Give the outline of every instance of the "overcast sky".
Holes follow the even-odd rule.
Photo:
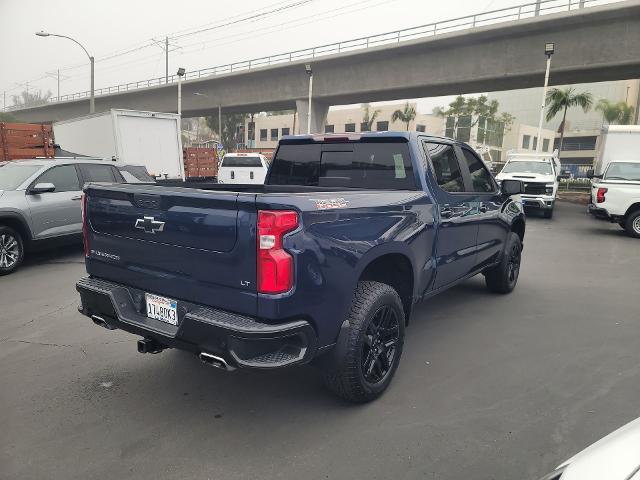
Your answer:
[[[40,30],[72,36],[81,42],[96,59],[96,88],[155,77],[163,76],[165,68],[163,49],[152,44],[151,39],[163,40],[166,35],[172,37],[175,50],[170,53],[170,74],[180,66],[192,70],[380,33],[520,4],[526,0],[219,0],[189,0],[177,1],[155,0],[0,0],[0,95],[6,90],[8,105],[12,95],[22,92],[29,81],[29,89],[39,89],[57,94],[56,71],[61,70],[61,95],[89,89],[89,66],[85,53],[70,41],[54,37],[42,38],[33,34]],[[446,99],[419,102],[420,111],[429,110]],[[259,15],[296,3],[300,4],[282,11]],[[253,15],[258,17],[250,20],[242,20]]]

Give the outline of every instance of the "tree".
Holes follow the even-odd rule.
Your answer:
[[[563,89],[553,88],[547,93],[546,102],[548,106],[546,117],[547,122],[551,121],[559,112],[563,111],[563,117],[558,130],[560,134],[559,152],[562,152],[567,112],[569,108],[577,107],[581,107],[585,113],[591,109],[593,102],[592,95],[587,92],[577,93],[574,88],[570,87]]]
[[[206,118],[206,122],[208,127],[217,134],[226,151],[231,150],[237,143],[242,143],[242,139],[239,134],[238,126],[244,126],[246,115],[242,114],[222,114],[222,132],[220,132],[220,128],[218,122],[218,115],[208,116]]]
[[[6,112],[0,112],[0,122],[18,122],[18,121],[13,114]]]
[[[597,104],[595,108],[602,113],[603,119],[607,124],[618,124],[627,125],[632,122],[634,109],[625,102],[614,103],[606,99],[601,99]]]
[[[495,100],[489,101],[488,97],[484,95],[476,98],[469,98],[459,95],[454,101],[449,104],[448,108],[437,107],[433,109],[433,114],[440,117],[453,119],[453,137],[458,139],[458,129],[461,118],[469,118],[469,123],[464,125],[471,129],[479,122],[481,118],[487,121],[501,122],[504,126],[504,132],[509,130],[515,119],[511,114],[504,112],[498,115],[499,103]]]
[[[397,110],[392,113],[391,122],[400,121],[406,124],[406,129],[408,132],[410,124],[415,118],[417,113],[414,107],[409,105],[408,101],[405,105],[403,110]]]
[[[360,106],[363,110],[363,118],[362,122],[367,125],[367,131],[371,131],[374,122],[378,116],[382,111],[378,109],[371,111],[371,107],[369,103],[365,103]]]
[[[45,104],[51,96],[51,91],[48,91],[44,94],[39,90],[31,92],[25,90],[19,95],[12,95],[14,105],[21,107],[28,107],[40,105]]]

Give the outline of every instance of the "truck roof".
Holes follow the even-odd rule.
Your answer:
[[[319,142],[333,142],[350,141],[354,142],[381,139],[392,139],[408,141],[414,139],[418,136],[430,138],[449,143],[464,143],[445,137],[428,134],[421,132],[385,131],[378,132],[352,132],[313,134],[285,135],[281,138],[280,143],[296,143]]]

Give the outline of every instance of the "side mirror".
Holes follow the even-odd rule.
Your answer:
[[[54,192],[55,190],[55,185],[52,183],[39,183],[32,187],[29,191],[30,194],[38,194]]]
[[[501,183],[501,190],[502,194],[507,195],[513,195],[520,194],[525,192],[524,184],[521,180],[508,179],[504,179]]]

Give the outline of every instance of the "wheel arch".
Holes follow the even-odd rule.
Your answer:
[[[375,281],[386,284],[394,288],[401,298],[405,315],[405,324],[408,324],[413,304],[415,279],[413,265],[409,256],[402,252],[396,251],[389,251],[371,258],[369,258],[359,275],[358,282],[363,281]]]
[[[640,210],[640,202],[635,202],[627,209],[624,215],[625,219],[626,219],[628,215],[637,210]]]
[[[511,231],[515,233],[520,237],[521,243],[524,243],[524,239],[526,227],[524,218],[518,217],[513,221],[513,222],[511,226]]]
[[[12,228],[18,232],[21,236],[25,247],[31,242],[32,238],[30,229],[26,221],[20,215],[10,214],[0,214],[0,226],[6,226]]]

